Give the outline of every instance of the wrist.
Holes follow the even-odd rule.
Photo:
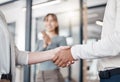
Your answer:
[[[51,55],[51,59],[53,59],[60,49],[59,48],[55,48],[55,49],[50,50]]]
[[[74,60],[78,60],[79,56],[78,58],[78,52],[77,54],[78,50],[77,52],[78,48],[77,50],[76,46],[72,46],[70,52],[71,50],[71,54]]]
[[[56,53],[56,49],[51,49],[53,50],[49,50],[50,60],[52,60],[55,56],[57,52]]]

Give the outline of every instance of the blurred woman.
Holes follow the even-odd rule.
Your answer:
[[[66,38],[58,35],[59,33],[58,34],[59,30],[59,27],[57,17],[55,14],[51,13],[50,13],[46,15],[44,19],[45,27],[45,31],[41,32],[43,36],[43,40],[40,40],[39,43],[37,50],[38,51],[44,51],[48,50],[53,49],[60,46],[64,46],[68,45],[66,43]],[[61,73],[60,72],[59,67],[58,67],[51,61],[47,61],[40,64],[40,69],[37,75],[37,77],[36,82],[64,82],[64,79]]]

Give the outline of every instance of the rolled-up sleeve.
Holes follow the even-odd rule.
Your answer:
[[[19,51],[17,47],[15,45],[15,50],[16,60],[16,64],[19,65],[27,65],[28,63],[28,56],[29,52],[23,51]]]

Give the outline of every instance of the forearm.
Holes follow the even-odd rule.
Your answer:
[[[29,53],[28,62],[28,64],[34,64],[46,61],[51,60],[52,60],[52,59],[55,55],[55,50],[48,50],[50,51],[38,52],[33,52]]]

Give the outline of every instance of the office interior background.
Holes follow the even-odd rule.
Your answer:
[[[83,44],[93,42],[95,42],[100,39],[100,38],[103,22],[104,13],[106,5],[107,0],[0,0],[0,9],[4,14],[6,18],[8,24],[8,28],[14,37],[15,42],[17,47],[21,50],[35,51],[38,40],[40,40],[42,36],[41,35],[40,31],[44,30],[44,25],[43,20],[44,16],[49,13],[54,13],[57,15],[59,23],[59,35],[67,37],[66,38],[67,43],[68,45]],[[96,59],[94,60],[80,60],[76,62],[76,63],[69,67],[64,68],[60,68],[62,74],[67,82],[99,82],[98,74],[97,69],[98,60]],[[17,72],[16,77],[16,82],[35,82],[36,75],[39,69],[40,64],[35,64],[37,65],[25,66],[26,67],[17,66],[16,71]]]

